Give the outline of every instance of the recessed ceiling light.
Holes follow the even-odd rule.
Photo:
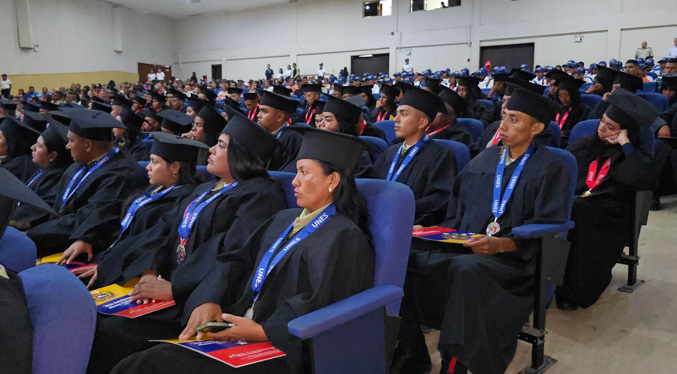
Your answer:
[[[202,0],[183,0],[184,2],[191,3],[198,3]]]

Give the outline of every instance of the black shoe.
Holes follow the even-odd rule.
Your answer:
[[[398,345],[395,350],[393,361],[391,367],[390,374],[424,374],[429,373],[432,368],[432,364],[427,349],[423,350],[421,348],[409,347],[402,345]]]
[[[565,311],[572,311],[578,309],[578,305],[577,305],[565,297],[560,295],[556,295],[556,304],[558,308],[559,309]]]
[[[652,211],[657,211],[661,210],[661,205],[660,198],[658,197],[654,197],[650,209]]]

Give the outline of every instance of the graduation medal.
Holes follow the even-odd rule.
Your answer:
[[[497,233],[501,230],[500,224],[498,222],[494,221],[489,223],[486,229],[486,235],[491,236],[495,235]]]
[[[182,264],[185,259],[186,251],[186,249],[184,245],[183,244],[179,244],[176,251],[177,253],[177,262],[179,265]]]

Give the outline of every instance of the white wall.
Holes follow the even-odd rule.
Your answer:
[[[171,23],[168,18],[138,13],[125,8],[121,9],[122,43],[122,52],[114,52],[113,19],[113,6],[102,1],[94,0],[28,0],[32,43],[40,45],[37,52],[31,49],[23,49],[18,47],[17,22],[14,0],[2,0],[2,11],[0,11],[0,44],[2,48],[0,55],[0,63],[1,69],[11,75],[108,71],[137,72],[137,62],[168,64],[174,61],[174,55],[170,31]]]
[[[393,16],[361,18],[362,0],[301,0],[296,3],[237,12],[195,17],[174,21],[175,64],[173,68],[179,77],[187,77],[193,72],[210,75],[211,64],[222,63],[224,77],[239,79],[262,78],[267,62],[276,70],[293,62],[298,63],[303,73],[314,73],[319,62],[324,62],[328,73],[336,73],[344,66],[350,67],[350,56],[372,53],[390,53],[390,73],[400,70],[405,56],[410,51],[411,62],[417,70],[450,68],[454,71],[466,66],[474,70],[484,64],[479,61],[480,46],[535,42],[535,63],[554,65],[572,59],[589,63],[612,58],[629,59],[642,40],[647,40],[659,56],[665,55],[677,33],[677,0],[569,0],[564,3],[558,0],[463,0],[460,7],[410,13],[408,0],[393,0]],[[573,43],[576,34],[584,35],[582,43]]]

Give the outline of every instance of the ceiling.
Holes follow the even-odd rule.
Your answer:
[[[298,0],[201,0],[192,2],[197,0],[104,0],[110,3],[115,4],[144,13],[164,16],[172,18],[180,18],[208,13],[228,11],[229,12],[262,7],[270,5],[275,5],[295,2]]]

